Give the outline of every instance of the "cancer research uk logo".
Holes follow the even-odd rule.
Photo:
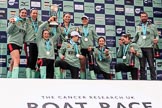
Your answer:
[[[148,101],[142,101],[136,100],[134,96],[42,96],[40,101],[34,101],[30,100],[29,102],[26,102],[26,106],[24,107],[22,105],[22,108],[148,108],[152,108],[152,102]]]

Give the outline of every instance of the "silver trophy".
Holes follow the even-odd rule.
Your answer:
[[[50,22],[50,24],[48,25],[53,26],[59,25],[57,21],[57,16],[59,9],[59,5],[55,4],[51,4],[53,5],[50,5],[50,17],[53,17],[54,19],[54,21]]]

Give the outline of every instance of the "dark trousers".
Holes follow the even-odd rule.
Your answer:
[[[59,60],[55,62],[55,67],[60,67],[62,69],[66,69],[70,70],[72,79],[78,79],[79,77],[79,71],[80,69],[71,65],[66,62],[62,60]]]
[[[151,80],[156,80],[156,76],[154,64],[154,57],[153,48],[141,48],[143,56],[143,57],[139,59],[140,61],[140,75],[141,75],[140,79],[142,80],[146,80],[147,79],[146,74],[146,69],[145,71],[146,65],[146,60],[147,60],[149,67],[151,76]]]
[[[81,54],[86,57],[87,56],[88,56],[89,68],[89,70],[93,70],[93,66],[94,60],[93,54],[90,54],[93,52],[89,52],[88,49],[81,49]]]
[[[31,43],[27,44],[29,43],[24,43],[24,48],[26,56],[27,62],[27,67],[32,69],[35,70],[37,58],[38,56],[38,51],[37,44],[35,43]]]
[[[94,70],[95,74],[102,74],[105,80],[106,79],[112,79],[112,75],[105,72],[101,70],[99,66],[95,65],[94,66]]]
[[[50,59],[46,59],[44,58],[42,59],[38,59],[38,61],[37,62],[39,67],[42,66],[46,66],[46,78],[53,79],[54,77],[54,60]]]
[[[125,65],[127,64],[121,63],[119,63],[115,65],[115,71],[118,72],[120,71],[125,72],[131,72],[132,80],[138,80],[138,69],[130,66]]]

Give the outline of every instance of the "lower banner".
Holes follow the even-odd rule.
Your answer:
[[[112,80],[67,80],[35,79],[0,79],[1,90],[0,99],[0,108],[162,108],[162,92],[161,94],[162,86],[162,81],[128,81],[122,80],[124,81]]]

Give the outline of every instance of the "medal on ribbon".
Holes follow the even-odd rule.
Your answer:
[[[49,44],[51,44],[49,40],[48,39],[45,43],[46,47],[46,54],[49,55],[50,55],[51,45]]]
[[[102,61],[103,58],[102,55],[104,51],[104,50],[103,46],[100,50],[99,48],[98,55],[99,61]]]
[[[31,19],[33,28],[34,28],[35,33],[37,33],[38,29],[38,22],[37,21],[33,21],[32,17]]]
[[[84,37],[84,41],[86,41],[87,43],[88,39],[88,37],[87,39],[88,35],[88,30],[89,32],[88,27],[89,26],[85,27],[83,25],[83,30],[85,38]]]
[[[67,29],[64,27],[65,39],[68,39],[68,35],[70,31],[71,25],[71,23],[70,23]]]
[[[76,56],[77,57],[79,57],[78,47],[76,43],[75,43],[71,38],[70,43],[73,45]]]
[[[123,52],[123,59],[126,59],[126,55],[128,48],[129,45],[124,45]]]
[[[144,24],[142,24],[142,29],[143,35],[142,37],[145,41],[146,37],[147,27],[147,22],[144,26]]]

